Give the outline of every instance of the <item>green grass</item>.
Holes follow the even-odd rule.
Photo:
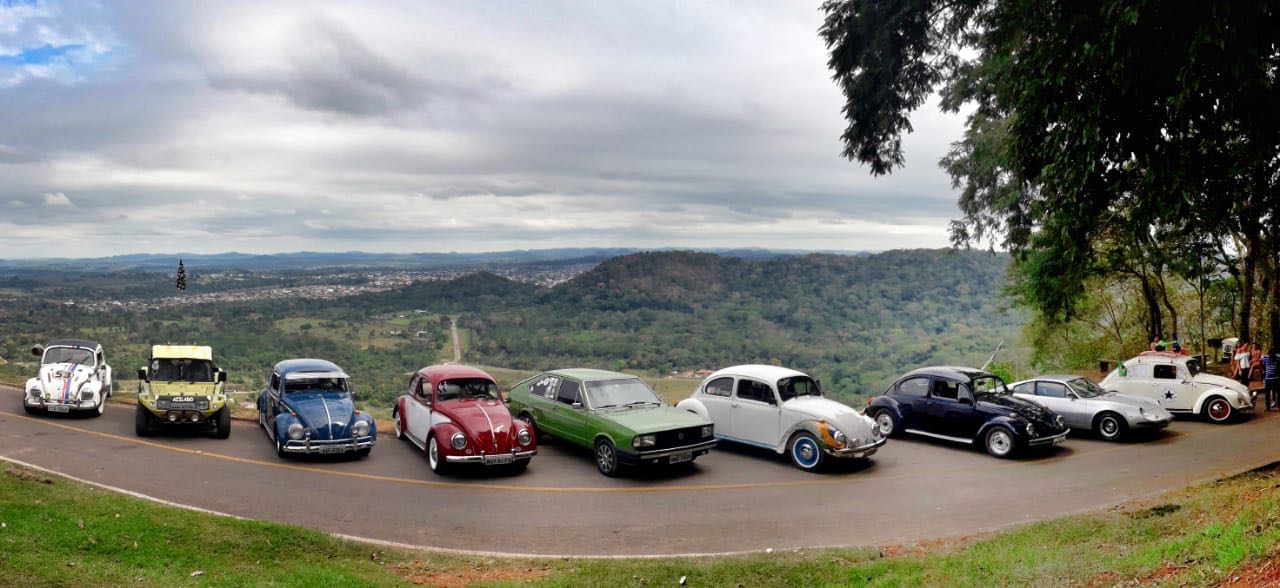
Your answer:
[[[112,494],[14,467],[0,466],[0,578],[10,585],[269,586],[393,586],[411,583],[525,586],[634,586],[675,585],[684,576],[689,586],[876,586],[1113,585],[1136,581],[1146,584],[1205,585],[1221,583],[1275,558],[1280,537],[1280,470],[1274,467],[1168,494],[1157,500],[1096,514],[1074,516],[1024,526],[983,538],[930,546],[793,551],[717,558],[603,561],[579,560],[532,560],[442,555],[371,547],[284,525],[232,519],[179,510]]]

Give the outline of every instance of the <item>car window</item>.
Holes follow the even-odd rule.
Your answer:
[[[733,380],[731,377],[722,377],[708,382],[704,388],[704,393],[709,395],[727,397],[732,394]]]
[[[279,374],[273,373],[270,380],[269,388],[274,391],[279,391]]]
[[[1066,389],[1064,384],[1057,382],[1051,382],[1041,381],[1036,384],[1036,396],[1055,398],[1066,398]]]
[[[559,386],[556,400],[562,404],[571,405],[580,402],[580,384],[572,380],[563,380]]]
[[[958,400],[960,396],[960,384],[957,382],[939,379],[933,381],[931,389],[931,397],[952,400]]]
[[[537,380],[530,386],[530,395],[554,400],[557,389],[560,383],[560,378],[556,376],[551,376],[547,375]]]
[[[1017,385],[1013,387],[1014,393],[1030,394],[1034,394],[1034,382],[1025,382]]]
[[[772,388],[767,384],[753,380],[743,379],[738,381],[737,392],[738,399],[766,402],[772,404],[776,404],[776,400],[774,396]]]
[[[924,397],[928,394],[930,380],[926,377],[915,377],[903,381],[898,384],[897,393],[905,396],[920,397]]]
[[[1151,379],[1152,375],[1152,365],[1139,363],[1128,367],[1128,378],[1135,379]]]
[[[795,376],[781,379],[777,383],[778,394],[784,402],[798,396],[821,396],[821,391],[817,382],[808,376]]]
[[[428,402],[431,400],[430,389],[430,381],[422,377],[422,379],[417,380],[414,392],[417,397]]]
[[[1152,366],[1155,379],[1177,379],[1177,373],[1176,366],[1168,364],[1160,364]]]

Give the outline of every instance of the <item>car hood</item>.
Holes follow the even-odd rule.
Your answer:
[[[156,396],[212,396],[215,392],[215,383],[211,382],[190,382],[176,381],[172,382],[164,381],[153,381],[148,384],[152,394]]]
[[[711,424],[711,422],[693,413],[668,406],[647,405],[642,407],[598,410],[593,412],[593,416],[615,423],[639,434],[670,430]]]
[[[1058,415],[1052,411],[1034,402],[1007,394],[996,396],[986,396],[978,401],[978,408],[993,413],[1020,417],[1033,423],[1043,431],[1055,431],[1059,429],[1057,422]]]
[[[1194,381],[1197,388],[1203,390],[1220,387],[1225,388],[1248,395],[1247,388],[1235,380],[1225,377],[1212,374],[1200,373],[1195,376]]]
[[[477,444],[480,450],[487,453],[508,452],[514,442],[514,424],[510,413],[504,404],[496,400],[450,400],[435,404],[433,409],[447,417],[463,430],[473,443]]]
[[[349,428],[352,422],[355,411],[350,393],[338,391],[302,391],[287,393],[283,399],[284,404],[301,418],[302,424],[312,431],[312,439],[323,440],[350,438]]]
[[[43,400],[71,401],[78,400],[79,390],[92,378],[93,367],[89,365],[66,363],[43,364],[39,370],[38,379]]]
[[[1086,399],[1090,402],[1100,402],[1114,404],[1126,407],[1139,408],[1147,410],[1162,410],[1158,401],[1153,399],[1115,393],[1109,393],[1102,396]]]
[[[816,419],[825,420],[850,437],[858,440],[869,439],[871,435],[874,422],[851,407],[839,402],[823,397],[800,396],[789,400],[782,404],[782,410]]]

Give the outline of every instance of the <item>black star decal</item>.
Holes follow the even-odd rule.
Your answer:
[[[1173,392],[1171,390],[1165,392],[1164,396],[1166,400],[1172,400],[1175,396]]]

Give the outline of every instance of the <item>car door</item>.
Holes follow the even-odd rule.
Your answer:
[[[1035,402],[1048,409],[1062,416],[1070,428],[1091,428],[1091,418],[1087,404],[1087,400],[1076,398],[1064,383],[1045,380],[1040,380],[1035,383]]]
[[[559,383],[554,400],[546,411],[546,421],[551,427],[555,434],[562,438],[578,444],[590,444],[594,441],[587,430],[587,412],[583,397],[582,383],[573,379],[562,378]]]
[[[264,408],[269,431],[271,432],[272,438],[276,436],[275,422],[282,409],[281,394],[282,396],[281,383],[281,378],[278,373],[273,372],[269,380],[267,391],[267,396]]]
[[[968,386],[956,381],[944,378],[932,378],[925,416],[926,431],[935,434],[964,439],[972,439],[976,434],[973,399]]]
[[[1178,365],[1159,363],[1151,366],[1152,370],[1151,389],[1153,394],[1164,408],[1176,410],[1187,410],[1191,409],[1195,399],[1191,391],[1185,390],[1178,372]]]
[[[708,381],[704,386],[699,400],[707,410],[709,418],[715,425],[716,432],[725,435],[729,435],[729,425],[734,379],[731,375]]]
[[[927,413],[928,396],[931,379],[927,376],[916,376],[902,380],[897,384],[891,395],[897,402],[901,420],[899,427],[903,429],[921,429],[927,426],[923,420]]]
[[[561,432],[557,430],[552,411],[554,407],[555,397],[562,378],[549,374],[543,374],[532,381],[529,385],[528,405],[527,407],[539,429],[551,435],[561,436]]]
[[[414,379],[408,397],[405,402],[405,408],[408,433],[411,438],[420,444],[425,445],[430,432],[431,420],[431,404],[433,390],[429,379],[419,377]]]
[[[778,400],[772,385],[762,381],[749,378],[739,378],[736,383],[735,394],[730,403],[730,435],[738,439],[771,446],[776,446],[780,438]]]

